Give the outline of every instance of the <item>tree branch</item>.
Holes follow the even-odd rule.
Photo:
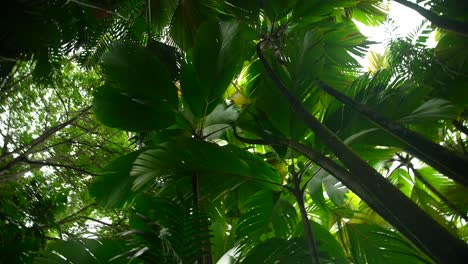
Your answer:
[[[419,134],[408,129],[397,123],[382,116],[365,105],[358,102],[320,81],[319,87],[324,91],[347,106],[363,115],[374,124],[396,138],[405,143],[405,150],[418,158],[424,162],[455,181],[463,185],[468,187],[468,176],[466,173],[468,170],[468,159],[461,155],[429,140]]]
[[[97,176],[98,174],[90,172],[73,165],[62,164],[44,161],[35,160],[23,159],[21,161],[28,164],[40,166],[40,167],[47,166],[53,167],[62,168],[68,169],[76,171],[80,173],[87,174],[93,176]]]
[[[403,5],[415,11],[428,20],[434,25],[441,28],[463,35],[468,36],[468,24],[461,21],[455,20],[445,16],[438,15],[429,10],[422,7],[417,4],[404,0],[394,0],[394,1]]]
[[[348,167],[351,173],[340,174],[338,179],[342,182],[380,215],[407,237],[425,253],[440,262],[453,263],[463,263],[468,257],[468,246],[461,240],[453,236],[394,186],[372,167],[363,160],[347,146],[330,130],[316,119],[286,87],[281,80],[275,73],[263,55],[261,48],[263,42],[258,42],[256,49],[257,55],[267,74],[274,83],[276,87],[286,99],[291,107],[301,118],[308,127],[314,132],[316,137],[323,142],[338,158],[344,164]],[[331,167],[342,172],[344,169],[338,166]],[[311,152],[311,157],[317,158],[316,153]],[[427,232],[428,228],[432,232]]]
[[[60,224],[64,224],[63,223],[68,221],[68,219],[72,218],[83,212],[89,208],[93,206],[94,206],[98,205],[95,203],[91,203],[93,204],[90,204],[80,209],[74,213],[73,213],[70,215],[56,222],[56,223],[60,225]]]

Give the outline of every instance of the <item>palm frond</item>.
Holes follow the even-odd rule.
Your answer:
[[[423,20],[420,24],[416,26],[413,30],[409,32],[405,38],[408,42],[412,43],[419,47],[420,47],[424,46],[429,38],[431,33],[432,33],[432,29],[430,28],[430,24],[427,20]]]
[[[121,236],[125,237],[132,249],[119,255],[116,259],[123,259],[134,260],[138,259],[151,262],[166,263],[193,263],[198,257],[203,255],[210,246],[209,243],[210,233],[208,229],[208,215],[199,211],[198,209],[186,204],[191,201],[171,200],[163,198],[156,198],[145,196],[141,196],[136,200],[133,213],[130,219],[130,224],[131,230],[122,233]]]
[[[249,251],[256,244],[274,235],[279,238],[286,238],[290,235],[297,224],[297,217],[295,209],[287,202],[283,200],[277,195],[270,191],[260,191],[251,197],[246,203],[244,207],[245,212],[242,215],[236,228],[236,235],[239,245],[238,250],[243,254]]]
[[[346,241],[349,245],[350,252],[354,262],[359,263],[434,263],[420,252],[409,242],[396,232],[385,229],[376,225],[362,224],[351,224],[347,223],[342,231],[345,235]]]
[[[86,239],[82,238],[77,240],[57,240],[52,242],[47,245],[47,251],[41,251],[39,256],[34,259],[34,263],[41,264],[51,263],[58,264],[80,264],[87,263],[92,264],[107,263],[111,261],[114,263],[128,263],[122,259],[118,260],[114,260],[114,257],[129,248],[123,241],[108,239]]]

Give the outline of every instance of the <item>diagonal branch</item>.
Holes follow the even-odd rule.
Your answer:
[[[96,205],[96,203],[91,203],[93,204],[90,204],[78,210],[77,212],[73,213],[70,215],[58,221],[57,220],[57,224],[62,224],[68,221],[68,219],[70,219],[78,215],[86,210],[91,207]]]
[[[331,87],[326,84],[321,82],[318,86],[324,91],[347,106],[363,115],[374,124],[388,133],[401,141],[405,144],[405,150],[409,152],[424,162],[455,181],[463,185],[468,187],[468,176],[466,173],[468,170],[468,159],[461,155],[429,140],[419,134],[408,129],[397,123],[382,116],[365,105],[358,102]]]
[[[434,25],[441,28],[463,35],[468,36],[468,23],[452,19],[446,16],[439,15],[418,5],[418,4],[414,3],[404,0],[394,0],[394,1],[403,5],[417,12],[422,16],[428,20]]]
[[[18,154],[19,156],[12,160],[1,168],[1,170],[7,170],[11,168],[22,159],[31,153],[35,147],[42,143],[52,136],[57,132],[63,129],[69,125],[73,123],[82,116],[88,113],[92,106],[88,106],[80,111],[77,115],[70,119],[62,123],[56,125],[43,132],[42,134],[33,140],[30,144],[24,145],[15,150],[8,153],[8,155],[4,155],[0,157],[0,161],[4,160],[14,154]]]
[[[93,176],[97,176],[98,174],[90,172],[73,165],[71,165],[56,163],[46,161],[32,160],[30,160],[25,158],[21,160],[21,161],[27,164],[29,164],[41,167],[47,166],[59,168],[63,168],[75,171],[80,173],[87,174]]]
[[[301,104],[298,98],[291,93],[275,73],[263,55],[261,48],[263,42],[258,42],[256,49],[257,55],[267,74],[274,83],[276,87],[286,99],[291,107],[301,118],[308,127],[314,132],[316,137],[324,143],[348,169],[350,173],[343,174],[344,183],[373,209],[409,239],[424,252],[438,261],[448,263],[463,263],[463,260],[468,259],[468,246],[461,240],[453,236],[394,186],[390,183],[379,173],[350,149],[331,131],[325,126]]]

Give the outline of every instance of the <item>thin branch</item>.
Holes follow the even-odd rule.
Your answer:
[[[24,76],[20,79],[13,83],[7,86],[5,86],[0,89],[0,93],[4,93],[9,90],[16,86],[16,85],[20,83],[32,75],[32,72]],[[3,95],[4,94],[0,95],[3,96]],[[1,99],[0,101],[2,101]]]
[[[81,6],[82,6],[99,10],[104,11],[107,13],[112,14],[114,14],[123,19],[128,21],[129,19],[124,17],[116,12],[110,11],[106,9],[90,4],[81,2],[76,0],[67,0],[67,3],[66,1],[65,5],[71,2],[75,3]]]
[[[272,145],[277,144],[279,143],[274,141],[274,140],[258,139],[251,139],[245,138],[241,136],[237,133],[236,127],[233,126],[232,128],[234,135],[239,141],[249,144],[268,145]]]
[[[216,130],[208,134],[203,136],[202,139],[205,139],[216,133],[231,127],[230,125],[225,127],[224,127]]]
[[[98,174],[90,172],[73,165],[62,164],[44,161],[34,160],[30,160],[25,158],[20,161],[28,164],[35,165],[41,167],[46,166],[69,169],[76,171],[80,173],[87,174],[93,176],[97,176]]]
[[[59,100],[63,106],[65,111],[66,117],[69,118],[69,112],[68,108],[65,103],[62,97],[56,87],[54,86],[53,88],[55,92],[56,93]]]
[[[299,207],[302,220],[304,228],[304,232],[307,239],[310,257],[311,257],[311,263],[314,264],[319,264],[320,262],[318,254],[318,250],[316,244],[314,236],[308,216],[307,212],[305,208],[305,203],[303,193],[300,189],[299,183],[296,183],[295,196],[297,202]]]
[[[92,203],[78,210],[77,212],[73,213],[70,215],[56,222],[56,223],[60,225],[60,224],[64,224],[63,223],[68,221],[68,219],[72,218],[83,212],[89,208],[93,206],[94,206],[98,205],[96,203]]]
[[[80,111],[77,115],[70,119],[62,123],[56,125],[52,127],[46,131],[40,136],[33,140],[30,144],[25,146],[29,146],[28,150],[24,153],[23,154],[23,155],[28,154],[32,151],[33,148],[41,143],[56,133],[69,125],[73,123],[77,120],[82,116],[88,113],[92,106],[88,106]]]

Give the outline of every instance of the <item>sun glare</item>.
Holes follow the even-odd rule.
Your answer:
[[[382,55],[385,53],[386,47],[385,43],[389,41],[400,37],[404,37],[417,28],[425,20],[422,16],[413,10],[391,0],[390,7],[389,17],[392,22],[392,30],[387,29],[385,24],[375,27],[367,26],[357,21],[353,21],[357,26],[363,35],[364,35],[371,41],[376,43],[371,45],[370,46],[369,51],[365,58],[357,58],[365,71],[369,68],[369,55],[371,51]],[[426,43],[426,47],[432,48],[437,44],[435,40],[435,32],[434,30]]]

